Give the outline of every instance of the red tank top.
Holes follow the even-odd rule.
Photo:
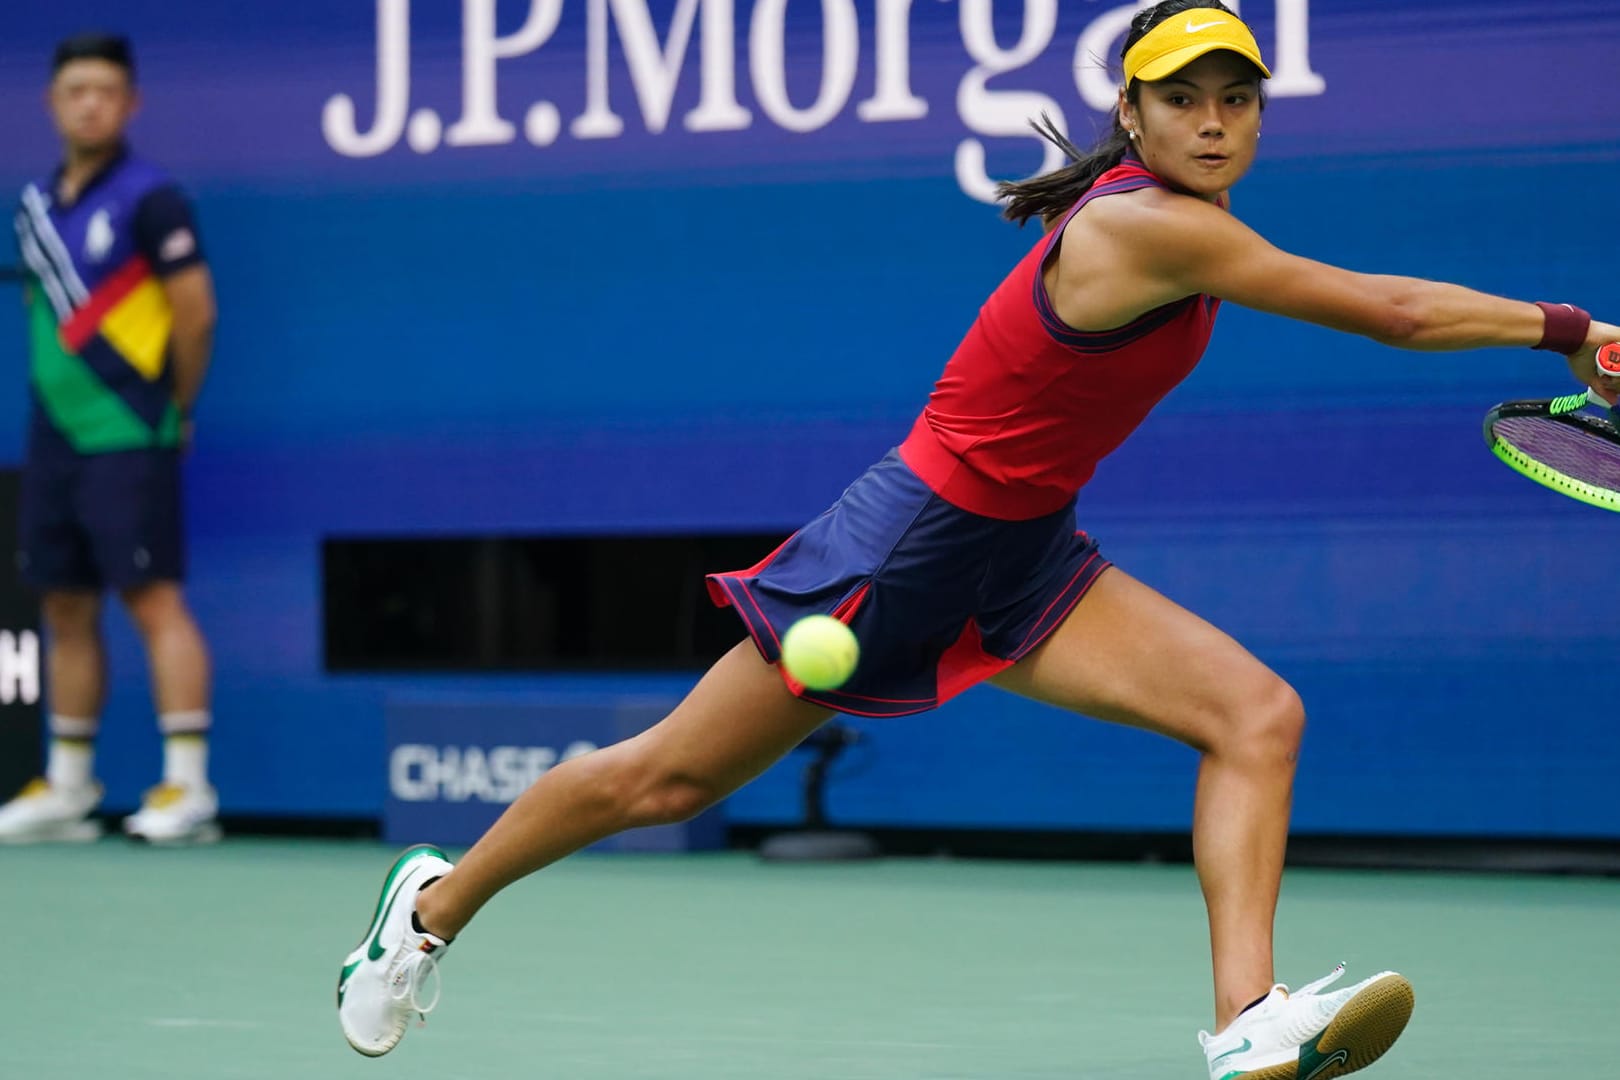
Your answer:
[[[1219,301],[1200,294],[1155,309],[1114,330],[1078,331],[1061,322],[1045,290],[1041,273],[1071,217],[1093,199],[1164,184],[1138,161],[1130,159],[1103,174],[1051,232],[1044,236],[991,295],[939,379],[927,404],[899,451],[904,461],[942,498],[975,514],[1021,521],[1057,511],[1091,478],[1099,461],[1122,443],[1161,399],[1193,370],[1208,343]]]

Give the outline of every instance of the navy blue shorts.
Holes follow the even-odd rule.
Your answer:
[[[852,627],[862,652],[855,675],[836,691],[809,691],[782,671],[789,688],[802,699],[858,716],[897,716],[926,711],[1016,662],[1054,631],[1109,564],[1090,537],[1075,528],[1073,504],[1038,519],[1008,522],[971,513],[936,496],[893,450],[846,489],[837,502],[752,569],[708,575],[708,587],[715,604],[735,608],[764,659],[776,664],[784,631],[803,615],[830,614]]]
[[[184,568],[179,451],[171,449],[145,449],[81,455],[66,449],[41,448],[36,441],[25,463],[21,479],[18,564],[23,580],[40,589],[126,589],[157,581],[182,581]]]

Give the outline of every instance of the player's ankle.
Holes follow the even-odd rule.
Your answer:
[[[425,885],[417,895],[412,917],[412,926],[419,933],[427,933],[447,943],[454,937],[454,933],[445,932],[451,924],[430,894],[434,892],[434,886],[444,879],[437,878]]]
[[[1251,1000],[1242,994],[1236,995],[1229,1003],[1224,1001],[1218,1011],[1216,1032],[1223,1032],[1242,1019],[1244,1015],[1263,1003],[1270,997],[1271,992],[1269,986],[1266,991]]]

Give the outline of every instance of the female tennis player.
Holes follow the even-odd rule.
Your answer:
[[[1160,732],[1201,752],[1193,828],[1196,863],[1209,914],[1215,990],[1214,1035],[1199,1033],[1212,1079],[1322,1080],[1368,1066],[1395,1042],[1413,1006],[1411,984],[1389,971],[1331,992],[1337,972],[1291,992],[1274,981],[1272,935],[1304,708],[1293,690],[1224,633],[1110,565],[1075,524],[1075,496],[1097,465],[1199,361],[1224,300],[1421,351],[1522,345],[1564,353],[1578,378],[1596,384],[1593,353],[1620,333],[1570,306],[1513,301],[1429,281],[1355,273],[1283,253],[1230,214],[1227,195],[1255,158],[1268,73],[1250,29],[1219,2],[1170,0],[1137,15],[1123,49],[1124,80],[1112,134],[1088,154],[1047,131],[1076,161],[1055,173],[1003,188],[1009,218],[1042,220],[1047,232],[986,302],[905,441],[855,481],[834,505],[756,567],[710,577],[711,595],[737,611],[750,637],[720,659],[669,717],[641,735],[553,768],[519,798],[455,867],[432,847],[411,848],[391,868],[364,940],[343,965],[337,991],[342,1028],[354,1049],[375,1056],[395,1047],[412,1015],[432,1008],[423,988],[444,948],[500,889],[582,847],[627,828],[687,820],[791,751],[834,711],[884,717],[927,710],[981,680],[1079,714]],[[837,691],[810,692],[777,666],[785,628],[814,612],[846,621],[860,641],[862,664]]]

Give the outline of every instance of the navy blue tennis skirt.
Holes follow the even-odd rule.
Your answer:
[[[802,699],[857,716],[898,716],[926,711],[1013,664],[1051,634],[1109,565],[1088,535],[1075,529],[1073,504],[1034,520],[1008,521],[976,515],[941,499],[892,451],[854,482],[833,505],[753,568],[707,576],[712,601],[735,609],[763,658],[777,664],[783,634],[799,617],[827,613],[851,626],[862,651],[855,675],[836,691],[809,691],[781,669],[789,689]]]

